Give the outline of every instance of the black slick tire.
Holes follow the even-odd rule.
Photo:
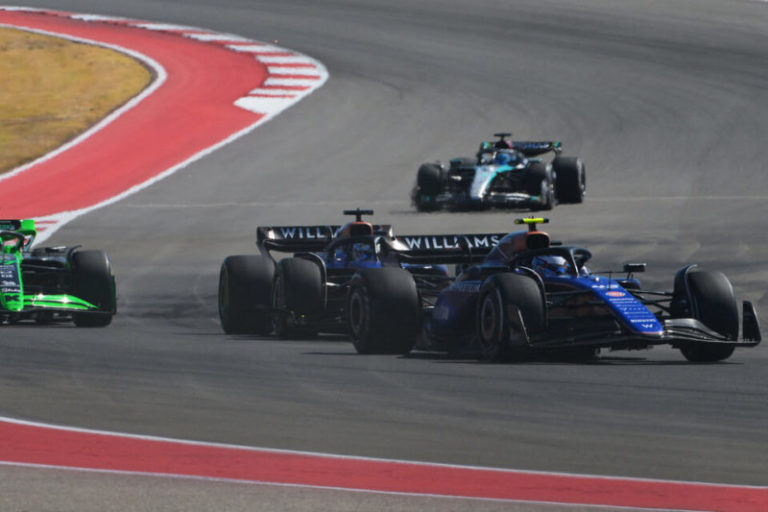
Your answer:
[[[398,268],[361,269],[353,278],[347,299],[347,313],[348,333],[357,352],[361,354],[407,354],[414,346],[421,329],[422,313],[420,300],[413,276],[405,270]]]
[[[574,157],[556,157],[552,163],[555,176],[555,190],[558,203],[582,203],[586,192],[586,174],[585,167],[580,158]]]
[[[101,250],[83,250],[74,252],[72,259],[74,295],[99,307],[99,312],[75,313],[73,317],[74,324],[79,327],[103,327],[109,325],[116,310],[116,294],[114,277],[109,259],[106,253]]]
[[[529,276],[511,273],[499,273],[491,276],[483,283],[479,294],[477,310],[477,337],[482,358],[489,361],[507,361],[526,357],[530,351],[524,343],[524,332],[543,327],[545,323],[545,305],[541,290],[537,282]],[[516,310],[520,312],[522,319],[522,325],[513,313]]]
[[[321,268],[317,264],[306,259],[293,257],[281,260],[277,266],[273,290],[273,327],[277,335],[282,339],[297,338],[310,338],[317,335],[317,328],[308,323],[302,324],[296,322],[320,314],[324,306],[324,293]]]
[[[274,262],[268,257],[257,255],[234,255],[225,258],[220,269],[218,296],[218,306],[221,325],[226,334],[253,334],[266,335],[272,331],[271,316],[272,285],[274,273]]]
[[[720,272],[692,271],[687,276],[691,300],[690,311],[693,317],[698,319],[708,327],[731,340],[737,340],[739,332],[739,319],[738,306],[732,285],[725,275]],[[733,354],[735,347],[731,345],[712,343],[691,343],[684,344],[679,347],[682,354],[688,361],[698,363],[710,363],[725,360]]]
[[[433,163],[425,163],[419,167],[417,175],[417,184],[414,195],[414,203],[419,211],[433,211],[439,209],[440,207],[436,200],[437,196],[443,191],[444,171],[440,165]]]

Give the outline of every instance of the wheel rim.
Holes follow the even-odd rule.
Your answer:
[[[551,209],[554,202],[554,186],[550,181],[545,179],[546,180],[542,180],[542,203],[543,209]]]
[[[485,296],[481,305],[480,314],[480,340],[485,348],[490,348],[498,345],[498,341],[499,336],[502,331],[501,298],[497,291],[495,290]]]
[[[354,290],[350,296],[349,311],[349,324],[351,333],[354,339],[360,339],[362,333],[364,328],[365,312],[365,305],[363,297],[360,294],[358,290]]]

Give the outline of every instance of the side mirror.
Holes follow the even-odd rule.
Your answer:
[[[624,265],[623,271],[629,274],[634,273],[640,273],[645,272],[646,268],[646,263],[628,263]]]

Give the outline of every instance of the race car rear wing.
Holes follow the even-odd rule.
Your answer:
[[[534,157],[551,151],[557,154],[562,151],[562,143],[558,141],[509,141],[514,149],[522,153],[528,157]],[[499,145],[499,141],[486,141],[481,144],[477,155],[479,159],[483,154],[493,153],[501,149],[506,149],[507,145]]]
[[[373,235],[381,235],[383,242],[382,247],[403,262],[410,263],[442,264],[479,262],[491,251],[506,233],[448,234],[411,235],[393,236],[391,224],[373,225]],[[311,252],[318,252],[326,249],[333,240],[336,233],[342,225],[303,225],[301,226],[259,226],[256,231],[256,243],[260,250],[265,253],[272,251],[288,253]]]
[[[343,226],[339,225],[310,225],[306,226],[259,226],[256,231],[256,244],[261,249],[271,250],[290,253],[303,252],[315,252],[323,250],[332,240],[335,233]],[[373,225],[373,231],[377,234],[384,234],[391,237],[391,225]]]
[[[484,257],[488,255],[498,242],[506,233],[480,233],[476,234],[413,235],[405,235],[395,237],[396,252],[401,261],[408,263],[456,264],[481,262]]]

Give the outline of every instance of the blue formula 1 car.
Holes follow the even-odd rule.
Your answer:
[[[419,211],[430,211],[442,209],[462,210],[492,208],[506,208],[540,210],[551,210],[557,203],[582,203],[586,190],[586,175],[583,162],[578,157],[561,157],[562,143],[555,141],[507,141],[508,133],[497,133],[498,140],[482,142],[475,158],[454,158],[447,166],[439,162],[421,164],[417,174],[417,182],[411,194],[412,201]],[[538,156],[552,151],[556,157],[550,162],[545,162]]]
[[[431,342],[449,348],[475,345],[486,359],[502,360],[539,353],[559,354],[586,359],[594,357],[599,349],[642,349],[661,344],[667,344],[679,349],[684,357],[692,362],[713,362],[728,359],[737,347],[753,347],[761,341],[761,334],[755,310],[750,302],[743,301],[741,318],[732,286],[723,273],[702,271],[692,264],[677,271],[672,291],[652,291],[643,289],[633,273],[645,271],[645,264],[625,264],[626,277],[618,279],[590,272],[586,264],[592,256],[587,249],[555,243],[546,232],[536,230],[536,225],[548,219],[517,219],[528,226],[529,230],[510,233],[502,237],[481,263],[465,267],[450,285],[440,292],[427,317],[425,331]]]
[[[475,248],[475,260],[490,251],[499,236],[489,234],[445,236],[416,235],[395,237],[390,225],[374,225],[361,219],[363,215],[372,215],[374,211],[357,209],[343,212],[357,220],[341,225],[279,226],[257,227],[257,244],[262,254],[229,256],[223,261],[220,271],[218,301],[221,324],[225,332],[231,334],[276,334],[281,338],[310,337],[320,332],[348,334],[360,353],[408,353],[421,333],[424,312],[451,280],[442,261],[467,260],[466,251]],[[272,252],[287,253],[292,257],[275,260]]]

